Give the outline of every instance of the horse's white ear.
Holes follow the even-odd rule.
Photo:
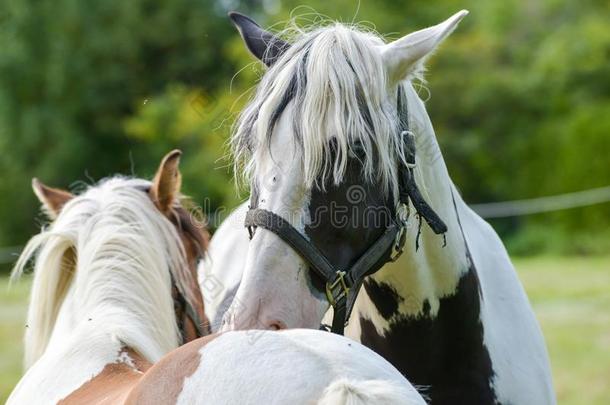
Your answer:
[[[435,49],[457,26],[460,21],[468,14],[468,10],[462,10],[443,22],[439,24],[407,35],[402,38],[381,47],[381,52],[383,60],[387,70],[389,78],[392,84],[405,79],[411,74],[418,71],[421,67],[425,60]]]
[[[179,195],[181,184],[181,174],[178,167],[182,153],[180,150],[173,150],[166,155],[162,160],[153,180],[153,184],[150,190],[150,195],[152,200],[160,211],[164,213],[168,213],[173,205],[174,199]]]
[[[50,219],[55,219],[59,214],[63,206],[74,197],[70,192],[46,186],[36,178],[32,178],[32,187],[35,194],[38,198],[42,205],[44,210]]]

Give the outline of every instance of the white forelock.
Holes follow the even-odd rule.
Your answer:
[[[27,329],[25,341],[26,367],[32,365],[47,349],[60,313],[74,327],[93,319],[98,326],[94,333],[109,335],[135,350],[152,362],[178,346],[179,337],[172,300],[170,271],[184,266],[184,250],[175,227],[157,210],[147,193],[150,183],[143,180],[114,177],[101,182],[67,203],[54,223],[30,240],[14,268],[13,278],[21,275],[30,259],[35,258],[34,277],[27,320]],[[96,341],[93,335],[89,341]]]
[[[302,164],[306,186],[318,185],[323,187],[327,179],[339,184],[344,176],[348,159],[355,147],[361,148],[365,179],[380,183],[385,191],[396,190],[398,162],[405,162],[396,103],[397,86],[390,88],[380,49],[384,42],[379,36],[342,24],[337,23],[298,34],[296,41],[262,78],[256,94],[238,119],[232,140],[232,147],[237,167],[236,173],[244,173],[247,180],[265,174],[257,172],[260,160],[273,158],[270,154],[270,138],[277,121],[289,101],[294,104],[292,121]],[[406,80],[398,86],[407,86]]]

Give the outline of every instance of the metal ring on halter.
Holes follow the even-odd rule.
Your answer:
[[[407,139],[407,137],[413,138],[408,142],[404,142],[409,150],[406,150],[408,154],[405,163],[404,161],[405,166],[409,169],[414,169],[416,166],[414,147],[414,136],[410,131],[404,130],[401,133],[401,139]],[[413,145],[410,144],[412,141]]]
[[[393,249],[394,251],[392,255],[389,260],[390,262],[394,262],[403,254],[404,250],[404,245],[406,241],[406,224],[403,224],[398,231]]]

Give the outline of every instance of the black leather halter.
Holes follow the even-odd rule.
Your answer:
[[[332,265],[320,250],[286,220],[273,212],[256,207],[255,194],[246,216],[245,223],[252,237],[257,226],[274,233],[298,253],[309,265],[312,270],[326,282],[326,296],[334,311],[333,320],[330,331],[342,335],[361,286],[366,276],[373,274],[388,262],[396,260],[402,252],[406,237],[406,224],[397,217],[393,219],[384,232],[349,269],[338,269]],[[426,202],[419,191],[414,177],[415,157],[415,137],[408,131],[408,108],[401,102],[402,94],[399,86],[397,110],[401,119],[400,135],[404,144],[408,167],[399,169],[399,202],[408,206],[410,200],[420,218],[424,218],[426,222],[436,234],[444,234],[447,230],[446,225]],[[394,249],[395,255],[391,254]]]
[[[176,282],[174,275],[170,273],[172,285],[172,295],[175,313],[182,340],[182,344],[187,343],[184,339],[185,337],[185,329],[184,320],[177,315],[180,313],[184,313],[191,321],[195,329],[196,335],[197,338],[205,336],[211,333],[208,324],[203,322],[202,321],[194,307],[187,298],[187,295],[179,283]]]

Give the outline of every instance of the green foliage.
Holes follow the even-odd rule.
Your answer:
[[[548,254],[563,254],[576,256],[591,255],[600,255],[605,254],[610,251],[610,230],[607,229],[593,232],[589,230],[579,231],[568,230],[559,222],[548,219],[544,221],[540,219],[537,221],[532,221],[520,227],[518,232],[511,232],[505,238],[506,247],[514,256],[534,256],[544,252]]]
[[[577,4],[549,1],[534,3],[514,1],[482,9],[481,18],[498,6],[508,22],[495,24],[491,28],[474,13],[471,29],[453,39],[453,47],[444,48],[432,62],[429,86],[433,91],[429,106],[453,178],[463,192],[467,201],[475,202],[498,201],[552,195],[608,185],[610,180],[610,35],[607,29],[610,7],[607,3],[586,2]],[[592,253],[607,250],[606,236],[610,223],[610,204],[507,220],[498,220],[491,222],[507,237],[514,252],[531,253],[550,251],[569,253]]]
[[[233,207],[238,203],[237,195],[233,190],[232,176],[226,143],[231,123],[234,119],[230,111],[234,102],[233,97],[225,93],[214,96],[199,88],[188,88],[182,84],[169,87],[164,93],[153,98],[145,100],[136,110],[133,116],[124,121],[124,131],[128,137],[144,144],[138,153],[143,159],[148,156],[161,156],[170,149],[178,147],[185,151],[181,165],[181,171],[185,180],[183,191],[186,195],[194,196],[197,204],[204,207],[208,213],[214,213],[222,207]],[[151,164],[159,164],[153,159]]]
[[[224,145],[235,117],[249,96],[243,92],[253,86],[262,70],[247,53],[225,14],[220,2],[212,0],[178,0],[162,3],[151,0],[111,1],[35,0],[6,0],[0,4],[0,171],[0,246],[21,246],[37,228],[35,217],[38,205],[29,187],[30,177],[37,176],[52,186],[68,187],[76,181],[90,182],[115,173],[151,176],[162,155],[176,146],[184,150],[184,191],[209,210],[238,203]],[[281,30],[292,14],[300,24],[323,21],[323,16],[345,22],[359,22],[393,38],[438,22],[463,7],[472,12],[429,64],[427,105],[453,178],[469,202],[485,202],[551,195],[610,184],[610,30],[610,5],[604,1],[516,0],[481,2],[472,0],[404,1],[333,1],[309,0],[305,8],[295,0],[234,3],[241,12],[249,9],[264,24]],[[610,225],[610,205],[604,205],[529,217],[495,221],[494,225],[521,253],[549,249],[549,243],[540,243],[545,232],[557,234],[547,240],[584,240],[583,252],[600,250],[595,235],[603,235]],[[552,249],[572,244],[557,242]]]
[[[173,85],[196,89],[202,93],[226,92],[228,79],[238,67],[224,54],[226,43],[234,38],[234,30],[227,22],[221,9],[212,0],[177,0],[163,4],[150,0],[110,1],[34,0],[8,0],[0,5],[0,169],[3,174],[0,180],[0,246],[22,245],[36,229],[35,215],[38,205],[30,189],[30,177],[37,176],[51,185],[67,188],[77,180],[90,182],[115,173],[150,175],[164,153],[175,147],[209,147],[205,154],[200,154],[199,168],[208,169],[220,150],[217,144],[202,140],[211,131],[201,124],[179,134],[164,131],[178,128],[158,127],[156,134],[141,134],[143,124],[129,132],[124,124],[141,111],[139,107],[144,100],[160,98]],[[225,182],[226,191],[219,191],[218,176],[196,173],[196,166],[191,166],[186,180],[188,192],[197,192],[199,184],[217,203],[232,191]],[[186,150],[190,160],[199,152]],[[155,116],[154,112],[142,111],[143,116]]]

